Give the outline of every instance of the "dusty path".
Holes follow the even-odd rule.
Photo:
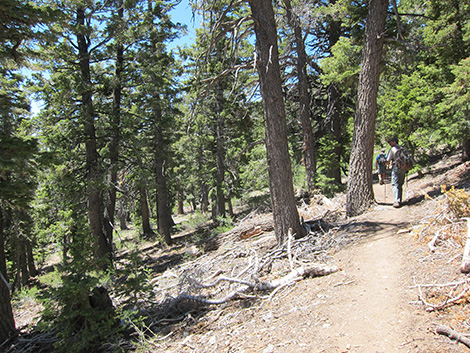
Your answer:
[[[363,241],[338,254],[337,259],[344,270],[332,277],[343,277],[342,281],[328,290],[331,300],[322,307],[322,313],[325,323],[319,333],[317,342],[321,348],[312,351],[327,352],[404,352],[427,351],[418,349],[418,343],[425,331],[420,325],[415,308],[409,303],[416,298],[415,290],[410,288],[412,267],[409,263],[409,243],[414,241],[406,230],[413,212],[407,205],[397,210],[391,206],[393,202],[390,183],[383,186],[376,184],[374,190],[378,204],[374,211],[361,218],[365,221],[362,229],[355,230],[367,234]]]
[[[319,338],[324,351],[377,352],[391,352],[408,351],[406,344],[408,340],[404,333],[411,324],[411,308],[409,304],[411,294],[407,287],[405,275],[407,262],[404,256],[404,247],[407,241],[407,233],[398,234],[407,215],[406,207],[397,210],[389,206],[385,206],[377,213],[377,217],[370,226],[374,228],[374,235],[338,255],[338,261],[342,263],[343,271],[338,275],[345,277],[340,284],[330,290],[332,300],[324,309],[325,320],[328,324],[324,326]]]

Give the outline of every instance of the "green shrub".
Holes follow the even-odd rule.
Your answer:
[[[67,274],[62,277],[61,285],[42,291],[41,297],[44,308],[42,315],[42,329],[55,330],[58,341],[54,344],[58,352],[77,353],[99,351],[102,344],[116,339],[120,333],[118,322],[106,289],[100,285],[104,280],[99,276],[72,274]]]

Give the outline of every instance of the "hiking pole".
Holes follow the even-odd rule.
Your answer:
[[[408,200],[409,196],[408,191],[409,193],[408,186],[408,171],[406,174],[406,187],[405,185],[406,190],[405,197],[406,195],[406,200]]]
[[[386,201],[386,184],[384,181],[384,204]]]
[[[385,174],[384,174],[385,176],[383,181],[384,189],[384,202],[385,204],[387,200],[386,199],[386,187],[387,173],[387,169],[385,169]]]

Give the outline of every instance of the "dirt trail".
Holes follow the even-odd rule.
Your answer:
[[[374,211],[358,219],[365,221],[364,230],[368,235],[363,241],[339,253],[337,259],[342,265],[343,271],[335,276],[344,278],[341,284],[329,290],[332,299],[329,304],[323,306],[326,324],[322,328],[319,337],[323,352],[425,352],[428,348],[420,347],[416,342],[423,340],[427,329],[419,311],[409,303],[417,299],[416,290],[411,288],[413,273],[413,267],[410,263],[411,244],[415,241],[407,231],[408,223],[413,220],[413,209],[406,205],[398,209],[392,208],[393,200],[391,184],[385,185],[374,185],[374,192],[378,203]],[[404,200],[408,191],[406,184],[404,192]]]
[[[319,338],[325,352],[337,351],[346,352],[392,352],[407,351],[406,343],[408,339],[404,336],[404,332],[411,324],[410,292],[406,290],[407,284],[403,275],[406,271],[406,260],[404,256],[404,245],[408,242],[407,233],[399,234],[399,230],[403,227],[407,217],[407,208],[395,209],[391,206],[380,206],[373,223],[371,227],[375,228],[373,236],[369,237],[365,240],[338,255],[338,261],[342,263],[343,271],[338,275],[345,278],[331,290],[332,301],[325,308],[325,320],[328,324],[324,325]]]

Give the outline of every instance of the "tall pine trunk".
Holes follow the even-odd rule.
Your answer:
[[[13,288],[13,290],[19,290],[28,285],[30,278],[36,276],[37,272],[34,262],[33,251],[31,243],[31,232],[29,231],[32,227],[33,222],[28,212],[24,210],[17,210],[15,213],[17,218],[21,220],[21,224],[17,223],[13,228],[14,234],[11,234],[12,244],[14,244],[15,250],[14,272],[16,273]]]
[[[359,215],[368,209],[374,200],[372,185],[372,166],[377,105],[377,101],[384,36],[385,24],[388,6],[388,0],[370,0],[369,9],[365,32],[365,41],[362,55],[362,59],[358,90],[358,100],[356,111],[349,169],[349,176],[346,206],[346,213],[348,217]]]
[[[119,207],[118,216],[121,230],[126,230],[130,229],[128,228],[126,220],[127,220],[128,212],[126,209],[126,205],[127,203],[125,200],[121,199],[119,203]]]
[[[7,281],[8,279],[6,269],[6,263],[4,247],[4,233],[4,225],[3,210],[0,205],[0,319],[0,344],[15,333],[16,331],[14,318],[11,303],[10,289]]]
[[[343,150],[342,137],[343,132],[341,120],[341,95],[336,85],[332,83],[328,88],[328,115],[327,119],[331,122],[330,129],[336,143],[333,151],[336,159],[336,162],[328,175],[333,178],[337,184],[342,184],[341,175],[341,158]],[[341,22],[339,21],[331,20],[329,27],[329,47],[330,51],[340,38],[341,34]],[[333,5],[336,1],[332,1]]]
[[[38,273],[34,260],[33,247],[30,240],[26,238],[26,245],[25,243],[26,249],[26,255],[28,267],[29,277],[34,277],[38,275]]]
[[[178,185],[177,194],[176,199],[177,197],[177,214],[179,215],[183,215],[184,213],[184,196],[183,191],[181,188],[180,182],[178,179]]]
[[[94,250],[95,248],[94,258],[98,267],[102,268],[106,268],[111,265],[111,247],[103,230],[103,204],[101,183],[103,179],[99,166],[94,112],[92,99],[93,93],[90,72],[90,65],[89,40],[85,34],[86,29],[85,18],[85,8],[77,7],[77,22],[79,31],[77,34],[79,62],[82,87],[81,98],[81,115],[83,120],[86,154],[86,158],[88,206],[89,227],[95,243]]]
[[[200,187],[201,191],[201,211],[204,215],[205,214],[208,212],[209,206],[209,193],[207,184],[204,182],[203,181]],[[195,210],[195,207],[192,208]]]
[[[331,171],[329,171],[328,176],[334,179],[335,183],[339,185],[342,183],[341,176],[341,158],[343,150],[342,137],[343,132],[341,120],[341,111],[340,94],[337,88],[334,84],[331,84],[328,89],[328,118],[331,124],[330,126],[330,130],[336,143],[333,151],[335,158],[335,163],[334,163]]]
[[[4,212],[2,207],[0,204],[0,271],[3,275],[6,280],[8,280],[7,271],[6,261],[5,250],[5,229]]]
[[[144,184],[142,181],[138,188],[139,192],[140,207],[142,223],[142,228],[143,234],[145,237],[152,238],[155,234],[151,227],[150,220],[150,211],[148,203],[147,194],[146,188],[143,186]]]
[[[310,119],[310,97],[308,91],[307,62],[307,55],[305,50],[305,46],[301,28],[298,20],[292,12],[290,0],[284,0],[284,2],[289,23],[294,32],[297,56],[297,61],[296,66],[298,82],[299,100],[299,120],[302,126],[303,140],[303,144],[302,148],[304,165],[305,166],[308,192],[313,193],[315,186],[316,163],[315,154],[315,144],[312,126]]]
[[[215,88],[216,110],[216,213],[215,211],[216,216],[224,217],[226,216],[225,201],[225,196],[223,190],[223,186],[225,179],[225,145],[224,141],[225,137],[224,129],[224,121],[222,116],[223,108],[223,93],[219,83],[217,83]],[[221,56],[220,49],[218,49],[217,54],[220,60]]]
[[[168,157],[168,150],[165,139],[167,133],[164,129],[168,126],[165,123],[165,117],[162,111],[164,103],[161,96],[165,96],[164,88],[160,88],[161,80],[159,69],[157,69],[161,64],[159,61],[159,55],[163,54],[162,48],[162,38],[155,32],[155,27],[159,26],[153,23],[157,17],[156,15],[161,5],[158,2],[154,3],[149,0],[147,11],[151,17],[150,38],[152,54],[149,63],[154,71],[150,72],[151,84],[155,87],[152,92],[152,96],[150,100],[153,120],[153,137],[155,154],[154,155],[154,169],[156,180],[156,186],[157,226],[158,232],[163,237],[166,244],[172,245],[171,228],[174,223],[171,215],[171,211],[168,186],[165,168]]]
[[[16,331],[14,318],[11,305],[11,301],[10,290],[7,282],[2,273],[0,273],[0,318],[1,316],[0,325],[0,344],[10,337],[10,336],[14,335]]]
[[[29,278],[28,266],[27,262],[26,249],[25,245],[26,239],[20,234],[14,237],[16,258],[15,262],[16,272],[16,276],[13,288],[20,290],[27,285]]]
[[[296,235],[303,235],[304,231],[301,225],[294,197],[291,163],[287,140],[287,128],[284,102],[283,97],[278,54],[277,33],[272,4],[271,0],[249,0],[251,10],[255,25],[256,43],[258,58],[257,65],[260,81],[260,87],[263,103],[265,118],[265,132],[268,168],[275,234],[279,245],[283,242],[290,228]]]
[[[470,160],[470,139],[466,137],[465,137],[462,142],[462,158],[461,156],[462,161],[466,161]]]
[[[117,183],[117,177],[119,166],[120,129],[121,121],[122,76],[124,64],[124,52],[123,45],[118,42],[116,49],[116,65],[114,83],[112,88],[113,92],[113,104],[110,122],[111,130],[111,137],[109,145],[109,164],[107,186],[106,213],[104,219],[104,226],[106,239],[112,257],[113,250],[112,249],[115,220],[116,206],[117,191],[116,187]],[[118,17],[123,20],[124,14],[122,0],[118,1]]]
[[[167,245],[172,245],[171,230],[172,223],[171,210],[166,176],[165,173],[165,167],[164,144],[163,131],[159,122],[162,121],[162,113],[160,108],[154,108],[155,122],[154,134],[155,144],[155,163],[157,203],[157,220],[158,232],[164,239]]]

